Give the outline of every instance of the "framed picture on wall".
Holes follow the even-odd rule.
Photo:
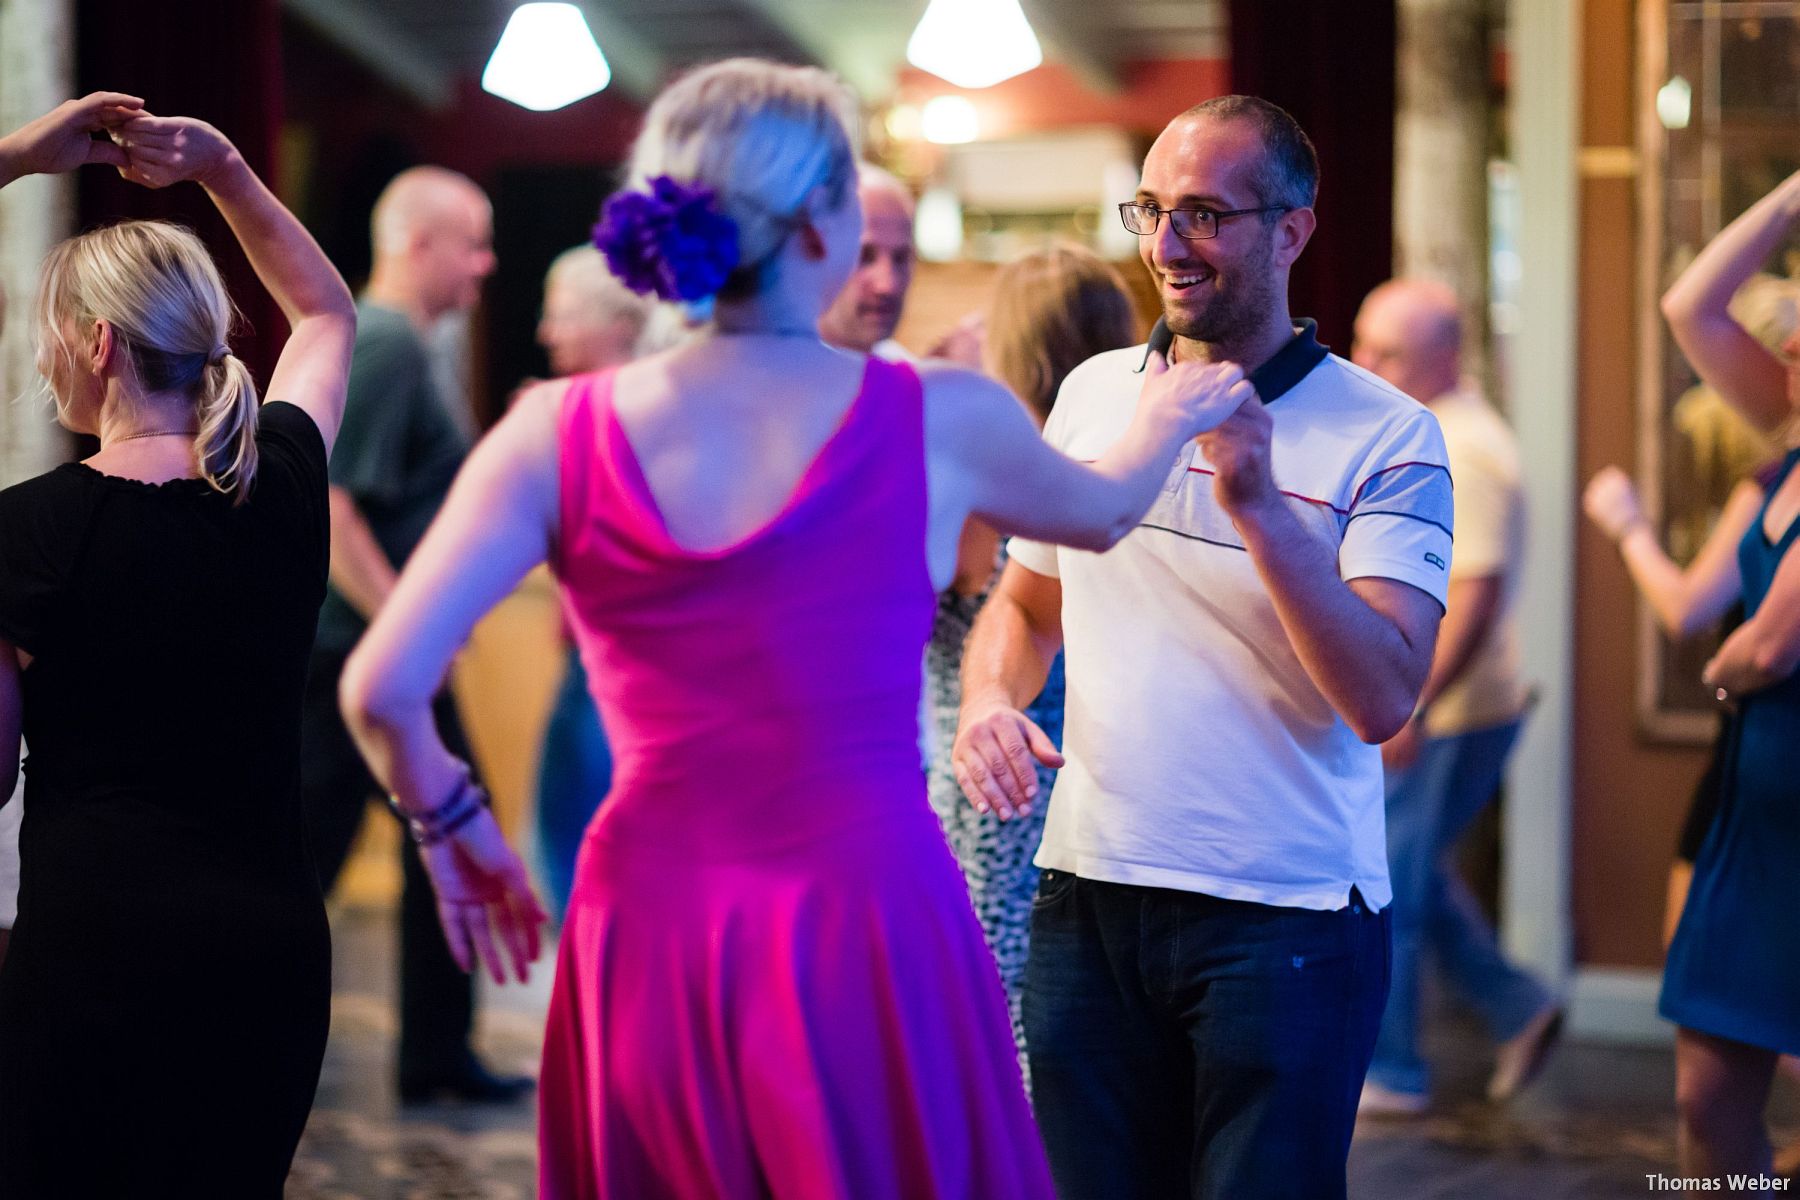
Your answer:
[[[1689,563],[1704,542],[1734,486],[1781,453],[1781,438],[1762,435],[1698,378],[1672,339],[1658,306],[1661,294],[1708,240],[1800,165],[1800,3],[1645,0],[1640,5],[1638,106],[1640,292],[1636,305],[1639,348],[1638,485],[1662,543],[1679,563]],[[1640,604],[1637,671],[1639,715],[1645,733],[1663,740],[1709,742],[1716,728],[1716,703],[1700,682],[1701,668],[1720,643],[1716,632],[1673,643]],[[1776,348],[1800,319],[1800,244],[1784,246],[1736,296],[1732,312],[1753,335]]]

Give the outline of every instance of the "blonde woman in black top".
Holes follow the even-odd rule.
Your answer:
[[[39,366],[63,426],[99,438],[99,452],[0,493],[0,796],[8,794],[22,728],[29,745],[19,915],[0,984],[0,1194],[12,1199],[77,1196],[279,1196],[310,1106],[328,1030],[330,952],[323,904],[305,849],[299,800],[299,705],[327,564],[326,460],[341,414],[355,316],[348,289],[315,244],[218,131],[201,121],[150,116],[135,97],[97,93],[0,140],[0,181],[98,161],[149,187],[196,181],[219,208],[292,328],[263,404],[246,366],[230,352],[232,304],[210,255],[192,232],[163,222],[125,222],[85,233],[56,246],[45,262],[36,315]]]

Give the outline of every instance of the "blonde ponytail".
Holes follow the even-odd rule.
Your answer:
[[[260,402],[253,376],[243,361],[230,352],[206,365],[197,412],[199,423],[195,444],[202,475],[215,489],[232,497],[235,504],[242,504],[248,496],[258,468],[257,433]]]
[[[45,260],[37,314],[40,338],[55,363],[66,366],[74,357],[63,330],[107,320],[128,355],[134,381],[144,392],[186,397],[197,429],[195,444],[201,474],[212,487],[241,504],[247,497],[257,472],[258,393],[247,366],[230,352],[226,341],[235,316],[224,282],[202,242],[188,229],[160,221],[128,221],[90,231],[59,244]],[[57,397],[59,417],[69,418],[62,396]]]

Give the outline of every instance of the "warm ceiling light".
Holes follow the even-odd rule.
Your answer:
[[[1017,0],[932,0],[907,44],[907,58],[913,65],[965,88],[985,88],[1037,67],[1043,60],[1041,47]]]
[[[927,102],[921,113],[921,129],[926,140],[935,144],[961,144],[975,141],[979,135],[979,122],[976,108],[968,99],[955,95],[940,95]]]
[[[922,132],[922,119],[920,111],[917,107],[907,104],[894,105],[887,115],[885,122],[886,131],[890,137],[900,141],[908,141],[918,138]]]
[[[542,112],[558,109],[604,89],[611,81],[611,71],[580,10],[573,3],[523,3],[513,12],[485,68],[481,82],[483,90],[529,109]]]

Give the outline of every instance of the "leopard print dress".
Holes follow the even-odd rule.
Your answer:
[[[1027,952],[1030,914],[1040,872],[1032,862],[1041,838],[1055,769],[1037,766],[1040,798],[1030,816],[1002,822],[992,815],[979,813],[965,797],[951,769],[950,752],[955,737],[961,696],[959,675],[964,641],[988,593],[970,596],[947,591],[940,594],[926,656],[926,685],[933,727],[933,752],[927,778],[930,800],[963,872],[974,907],[1003,982],[1022,1064],[1025,1046],[1020,1007],[1020,992]],[[1024,711],[1059,748],[1062,741],[1064,697],[1063,661],[1060,652],[1052,663],[1044,690]]]

